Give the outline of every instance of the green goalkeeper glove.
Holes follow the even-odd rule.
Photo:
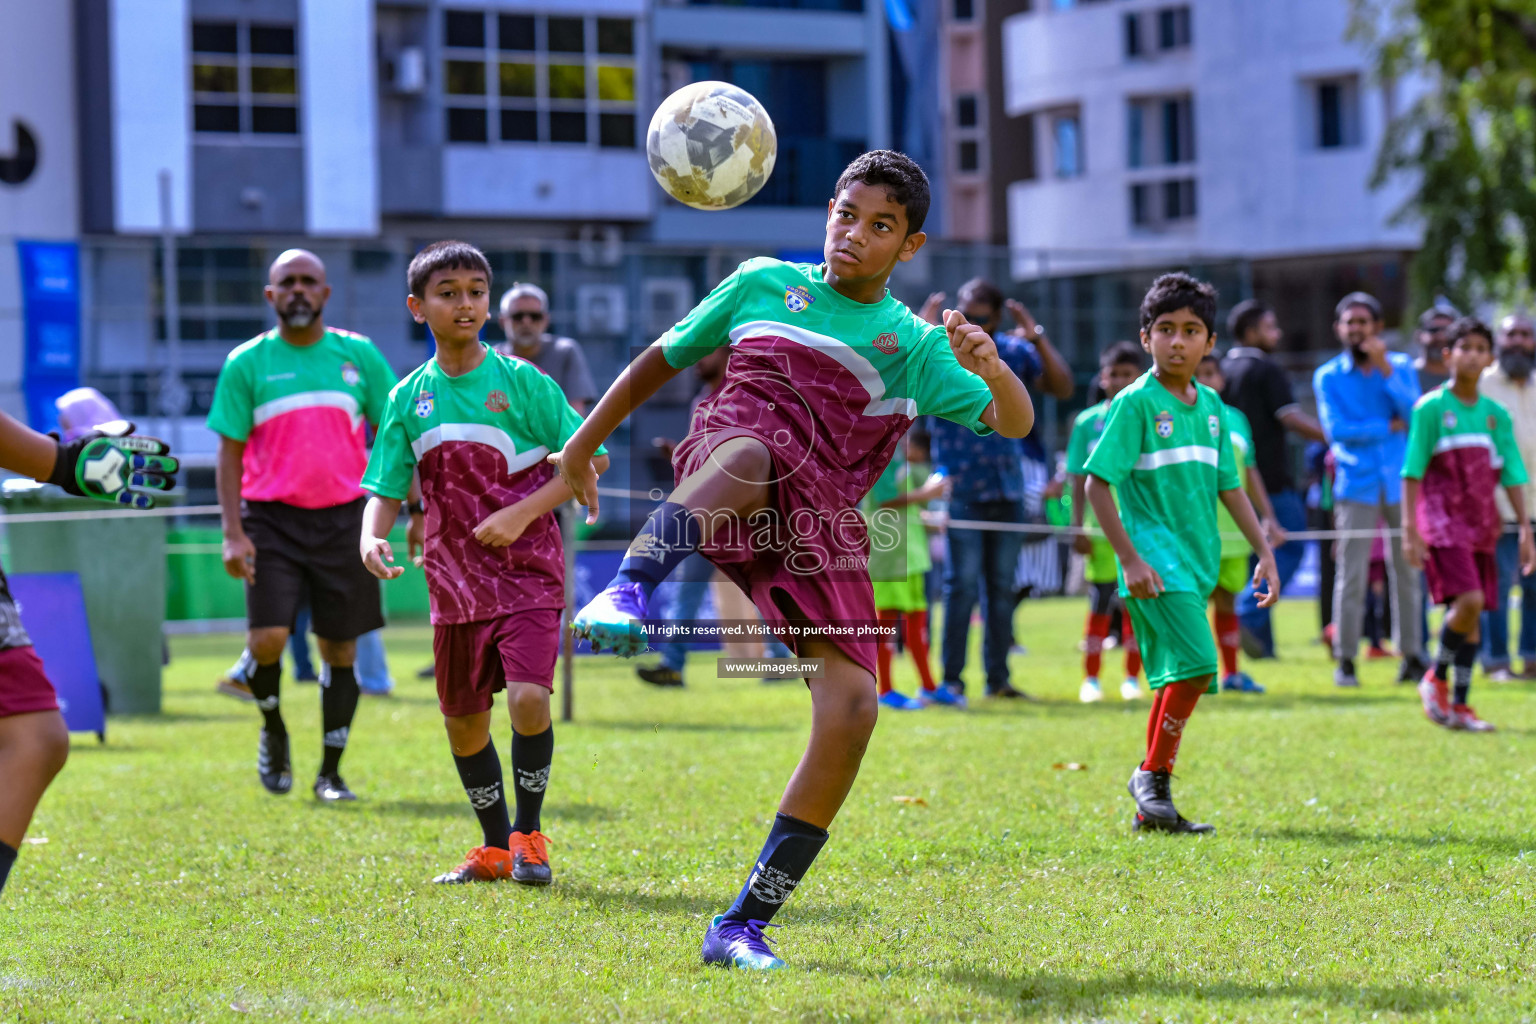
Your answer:
[[[70,494],[88,497],[137,509],[151,509],[156,503],[155,493],[172,489],[180,461],[168,455],[169,445],[156,438],[133,435],[133,423],[116,421],[68,442],[60,442],[55,467],[47,482],[58,485]]]

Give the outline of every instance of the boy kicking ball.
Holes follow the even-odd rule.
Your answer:
[[[1503,525],[1494,499],[1497,488],[1503,485],[1519,524],[1519,551],[1523,574],[1536,570],[1536,552],[1523,501],[1523,484],[1528,480],[1507,409],[1479,392],[1479,378],[1492,361],[1492,337],[1488,326],[1469,316],[1454,323],[1445,359],[1452,376],[1447,383],[1423,396],[1413,408],[1403,472],[1405,504],[1414,514],[1404,516],[1403,553],[1412,566],[1423,569],[1434,601],[1446,606],[1438,659],[1419,685],[1424,712],[1435,724],[1468,731],[1492,731],[1495,726],[1479,718],[1467,701],[1473,669],[1479,648],[1481,611],[1497,609],[1498,594],[1495,549]],[[1454,693],[1448,692],[1448,673],[1453,673]]]
[[[417,472],[426,509],[424,564],[431,604],[435,672],[440,706],[460,779],[483,830],[483,840],[458,867],[434,879],[438,884],[509,879],[528,885],[547,885],[553,879],[539,817],[552,763],[553,736],[549,705],[564,600],[563,543],[553,510],[572,496],[545,459],[564,445],[581,421],[555,382],[529,362],[495,352],[478,340],[489,313],[490,266],[481,252],[467,243],[446,241],[423,248],[408,267],[410,313],[430,329],[438,347],[435,356],[399,383],[390,394],[362,486],[373,494],[366,509],[359,552],[372,574],[388,581],[401,575],[387,538]],[[516,818],[509,820],[502,770],[490,732],[493,694],[505,688],[511,719]],[[593,459],[593,474],[607,467],[600,449]]]
[[[646,646],[640,626],[655,588],[691,551],[702,551],[748,593],[771,627],[783,632],[801,658],[821,659],[825,673],[806,678],[813,706],[810,742],[784,792],[766,843],[735,902],[708,928],[701,951],[705,962],[759,970],[784,966],[765,940],[764,929],[807,872],[828,837],[827,831],[854,782],[877,716],[875,635],[858,640],[824,627],[871,629],[877,619],[867,560],[868,536],[858,505],[890,461],[897,444],[918,415],[934,414],[982,431],[1023,437],[1034,421],[1033,407],[1022,383],[999,358],[993,339],[952,310],[941,327],[923,322],[886,290],[896,264],[911,259],[923,244],[930,185],[919,166],[902,154],[877,150],[860,156],[844,170],[828,205],[823,264],[789,264],[761,257],[744,263],[683,320],[629,365],[556,458],[561,474],[595,517],[598,508],[592,453],[632,410],[685,367],[723,346],[731,346],[724,381],[695,414],[692,431],[673,453],[677,487],[639,532],[613,582],[576,616],[572,628],[597,646],[628,657]]]
[[[1133,828],[1185,833],[1213,833],[1213,826],[1190,822],[1176,810],[1171,793],[1171,774],[1186,722],[1217,671],[1217,658],[1206,614],[1206,601],[1216,584],[1221,551],[1217,522],[1217,502],[1226,507],[1259,557],[1252,582],[1268,584],[1259,605],[1267,608],[1279,598],[1278,576],[1271,550],[1237,474],[1220,396],[1194,380],[1198,364],[1213,347],[1217,297],[1212,287],[1183,273],[1159,276],[1145,296],[1140,311],[1142,346],[1152,355],[1154,366],[1112,402],[1100,441],[1087,460],[1087,496],[1120,563],[1121,590],[1143,655],[1148,683],[1155,693],[1149,718],[1146,757],[1133,773],[1128,786],[1137,807]]]

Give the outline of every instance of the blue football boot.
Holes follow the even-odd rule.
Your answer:
[[[771,970],[785,967],[785,962],[774,954],[763,931],[764,928],[777,926],[755,919],[744,922],[729,920],[721,915],[714,918],[705,936],[702,947],[702,960],[708,964],[717,964],[751,970]]]
[[[1225,691],[1258,694],[1266,692],[1264,687],[1245,673],[1238,672],[1223,677],[1220,688]]]
[[[572,620],[572,631],[575,636],[588,640],[594,653],[607,650],[622,657],[631,657],[647,650],[647,641],[640,624],[647,612],[647,599],[638,583],[618,583],[611,585],[593,598]]]
[[[946,685],[940,685],[931,691],[925,690],[921,691],[919,699],[926,704],[935,704],[965,709],[967,705],[967,699],[963,694]]]
[[[924,702],[916,698],[907,696],[893,689],[879,696],[878,701],[881,706],[895,710],[921,710],[926,706]]]

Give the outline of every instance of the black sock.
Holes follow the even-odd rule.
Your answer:
[[[286,728],[281,715],[279,697],[281,673],[281,664],[280,660],[267,665],[256,664],[248,679],[248,684],[263,716],[265,729],[272,735],[286,736]]]
[[[747,882],[725,915],[728,919],[744,922],[750,920],[769,921],[795,889],[827,840],[827,831],[781,812],[777,814],[766,843]]]
[[[1456,659],[1458,652],[1465,646],[1466,635],[1445,625],[1442,629],[1440,646],[1437,660],[1435,666],[1435,673],[1438,678],[1444,680],[1449,678],[1449,668]]]
[[[515,819],[512,826],[514,832],[531,833],[540,830],[540,814],[551,768],[554,741],[552,725],[541,733],[530,737],[513,731],[511,758],[515,783]]]
[[[323,753],[319,775],[330,777],[337,774],[340,760],[347,744],[350,728],[359,698],[359,689],[353,668],[324,665],[321,670],[321,693],[323,740]]]
[[[3,891],[9,872],[17,857],[17,850],[0,840],[0,891]]]
[[[511,830],[504,790],[501,766],[493,741],[488,741],[480,751],[466,757],[454,756],[455,764],[467,796],[479,819],[483,833],[483,845],[504,850],[508,848],[508,837]]]
[[[1480,644],[1468,642],[1458,652],[1454,664],[1454,704],[1464,706],[1467,702],[1476,658]]]
[[[613,582],[638,583],[648,599],[663,580],[699,546],[701,534],[699,518],[683,505],[666,501],[652,513],[629,547]]]

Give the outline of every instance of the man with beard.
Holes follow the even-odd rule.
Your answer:
[[[1523,662],[1520,678],[1536,679],[1536,575],[1519,575],[1518,539],[1512,528],[1516,523],[1514,509],[1501,491],[1495,496],[1506,530],[1499,538],[1495,551],[1499,600],[1496,609],[1483,612],[1481,658],[1491,681],[1504,682],[1511,678],[1507,602],[1515,577],[1519,576],[1522,597],[1518,651]],[[1519,313],[1506,316],[1499,324],[1495,348],[1496,364],[1485,371],[1479,387],[1482,393],[1502,405],[1511,415],[1515,439],[1527,467],[1536,466],[1536,390],[1531,375],[1536,363],[1536,325],[1529,316]],[[1536,506],[1536,486],[1528,482],[1525,487],[1525,504],[1528,515]]]
[[[271,266],[265,297],[278,316],[279,326],[234,349],[221,370],[207,424],[221,438],[216,480],[224,532],[223,559],[227,573],[246,582],[249,649],[256,663],[248,684],[264,719],[258,747],[258,774],[263,785],[275,795],[289,792],[292,782],[288,737],[279,707],[280,655],[289,637],[303,593],[309,594],[323,667],[321,682],[323,753],[313,792],[324,802],[356,799],[338,774],[359,692],[354,667],[357,637],[383,626],[377,581],[355,557],[366,495],[359,485],[367,462],[365,420],[376,427],[397,376],[367,337],[326,327],[321,315],[330,292],[322,262],[309,251],[294,249],[281,253]]]
[[[1335,334],[1345,350],[1318,368],[1313,379],[1320,418],[1336,467],[1333,491],[1336,528],[1351,534],[1339,539],[1334,600],[1336,669],[1333,682],[1342,688],[1359,686],[1354,663],[1360,639],[1371,558],[1372,534],[1383,519],[1395,531],[1402,527],[1401,474],[1406,455],[1407,427],[1420,394],[1414,364],[1408,355],[1389,351],[1380,333],[1383,324],[1380,302],[1365,292],[1353,292],[1341,299],[1335,308]],[[1387,573],[1393,599],[1393,633],[1403,657],[1399,682],[1415,682],[1424,672],[1419,573],[1408,564],[1400,544],[1388,544]]]

